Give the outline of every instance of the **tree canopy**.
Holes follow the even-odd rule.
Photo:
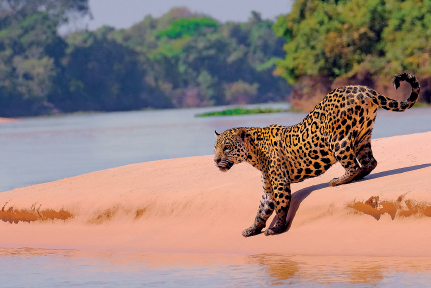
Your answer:
[[[90,14],[87,1],[55,0],[36,1],[10,0],[0,2],[0,81],[0,116],[18,116],[47,114],[59,112],[90,111],[113,111],[149,108],[190,107],[239,103],[251,103],[284,100],[291,88],[284,79],[273,75],[276,59],[283,57],[283,39],[276,36],[272,28],[274,22],[262,19],[255,11],[245,23],[220,23],[210,17],[192,13],[186,8],[175,8],[159,18],[147,16],[140,22],[127,29],[116,29],[106,26],[94,31],[78,31],[63,37],[58,34],[58,26],[67,21],[69,13]]]
[[[219,26],[218,22],[210,18],[206,17],[200,17],[198,18],[182,18],[172,21],[169,28],[158,33],[158,37],[181,38],[187,35],[192,36],[199,32],[201,32],[205,29],[217,29]]]
[[[276,35],[284,38],[286,42],[284,46],[285,56],[283,60],[276,61],[277,69],[277,74],[283,76],[290,84],[295,84],[299,87],[319,83],[328,88],[332,85],[345,84],[371,84],[378,86],[385,82],[389,83],[394,74],[404,71],[409,71],[415,74],[425,83],[431,74],[431,64],[429,55],[431,51],[431,0],[425,0],[313,0],[298,0],[294,3],[291,13],[279,17],[274,27]],[[424,88],[422,94],[424,99],[430,101],[431,92]],[[304,93],[311,94],[314,89]]]

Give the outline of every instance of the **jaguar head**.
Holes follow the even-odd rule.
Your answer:
[[[240,163],[246,160],[248,153],[248,149],[246,144],[247,138],[247,128],[234,128],[225,131],[220,134],[215,132],[217,139],[214,148],[215,153],[214,160],[216,166],[223,172],[227,171],[235,164]]]

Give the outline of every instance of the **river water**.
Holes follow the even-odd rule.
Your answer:
[[[204,255],[182,254],[148,254],[118,252],[27,249],[4,249],[0,248],[0,287],[265,287],[269,286],[310,287],[428,287],[431,282],[431,259],[421,258],[356,257],[312,257],[285,255]],[[134,163],[164,159],[213,154],[214,130],[221,132],[232,127],[246,126],[261,127],[276,123],[288,126],[301,122],[305,113],[283,113],[220,117],[196,118],[195,114],[226,108],[224,107],[211,108],[87,114],[79,114],[51,117],[28,118],[18,122],[0,124],[0,191],[7,191],[16,188],[60,179],[94,171]],[[377,138],[431,131],[431,108],[415,108],[402,113],[379,111],[372,138]],[[275,108],[288,108],[287,104],[271,104]]]
[[[222,117],[194,117],[200,113],[223,109],[227,107],[126,112],[87,114],[81,114],[53,117],[28,118],[18,122],[0,124],[0,192],[35,184],[47,182],[114,167],[135,163],[173,158],[206,155],[212,154],[215,140],[214,130],[221,132],[229,128],[242,126],[261,127],[273,124],[292,125],[304,119],[305,113],[282,113],[249,115]],[[431,108],[416,108],[400,113],[379,110],[372,137],[377,138],[431,131]],[[266,104],[258,107],[288,108],[288,104]]]
[[[0,249],[0,284],[2,288],[29,287],[225,287],[267,287],[271,286],[290,287],[428,287],[431,282],[431,259],[424,258],[392,257],[374,257],[290,256],[273,254],[249,255],[212,255],[131,253],[119,252],[25,249]]]

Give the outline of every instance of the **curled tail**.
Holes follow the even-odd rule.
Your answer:
[[[402,111],[406,110],[410,108],[414,105],[418,98],[420,92],[420,88],[419,84],[414,76],[410,74],[406,73],[396,74],[393,80],[393,84],[397,90],[401,81],[407,81],[411,85],[412,89],[411,93],[408,99],[403,101],[398,101],[387,97],[377,93],[373,96],[371,96],[374,103],[380,107],[386,110],[395,111]]]

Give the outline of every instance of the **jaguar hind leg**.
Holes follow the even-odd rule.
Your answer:
[[[358,148],[356,152],[357,158],[361,166],[360,171],[360,173],[355,177],[354,181],[359,180],[371,173],[371,171],[375,169],[377,165],[377,162],[373,155],[371,147],[371,130],[369,130],[370,132],[365,135],[357,146]]]
[[[343,139],[340,141],[336,142],[333,146],[334,153],[336,158],[341,164],[345,169],[345,173],[342,177],[332,179],[329,183],[332,186],[336,186],[348,183],[353,181],[361,171],[361,167],[360,167],[356,158],[355,152],[352,146],[350,139]]]

